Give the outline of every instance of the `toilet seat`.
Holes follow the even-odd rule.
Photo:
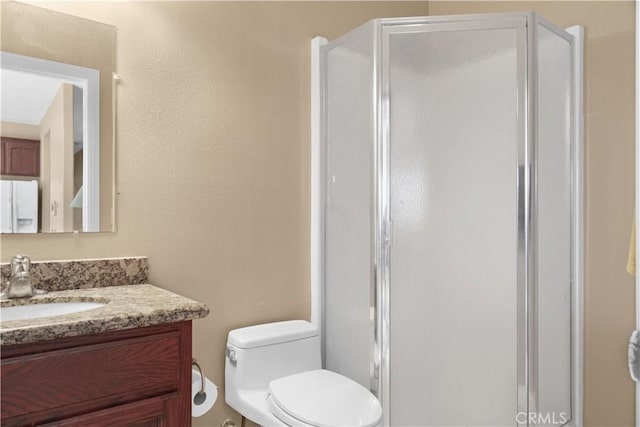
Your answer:
[[[270,381],[268,403],[271,411],[275,416],[288,425],[293,426],[309,426],[322,427],[345,426],[357,426],[370,427],[378,424],[382,416],[382,409],[378,400],[364,387],[352,380],[334,372],[322,369],[299,373]]]

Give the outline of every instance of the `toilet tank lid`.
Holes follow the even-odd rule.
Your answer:
[[[287,342],[312,337],[318,335],[318,330],[307,321],[297,320],[292,320],[258,325],[241,328],[230,331],[228,335],[228,343],[239,348],[251,348]]]

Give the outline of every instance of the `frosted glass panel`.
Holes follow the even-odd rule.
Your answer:
[[[540,25],[538,29],[538,124],[537,132],[538,190],[538,358],[539,411],[542,415],[541,421],[547,420],[559,422],[570,419],[571,410],[571,222],[571,195],[570,120],[571,52],[570,43]],[[552,417],[543,418],[547,414]]]
[[[517,29],[512,29],[390,33],[389,49],[391,218],[395,228],[395,239],[391,248],[390,299],[390,413],[392,425],[449,426],[514,426],[517,409],[516,275],[517,271],[517,131]]]
[[[369,389],[370,383],[370,367],[373,333],[370,306],[372,279],[371,253],[372,249],[372,199],[373,135],[374,131],[373,114],[373,28],[371,24],[355,30],[333,44],[326,53],[327,75],[326,99],[327,103],[327,166],[325,240],[325,367],[351,378]]]

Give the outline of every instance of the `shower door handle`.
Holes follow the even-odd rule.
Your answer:
[[[384,233],[383,235],[384,239],[384,247],[388,248],[395,244],[396,234],[395,224],[393,220],[389,220],[385,222]]]

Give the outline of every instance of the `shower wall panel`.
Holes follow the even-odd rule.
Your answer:
[[[537,152],[537,234],[537,352],[538,412],[543,415],[551,414],[557,422],[571,419],[571,286],[572,246],[571,148],[571,47],[570,43],[542,25],[537,25],[537,124],[536,128]],[[541,418],[541,425],[548,421]]]

